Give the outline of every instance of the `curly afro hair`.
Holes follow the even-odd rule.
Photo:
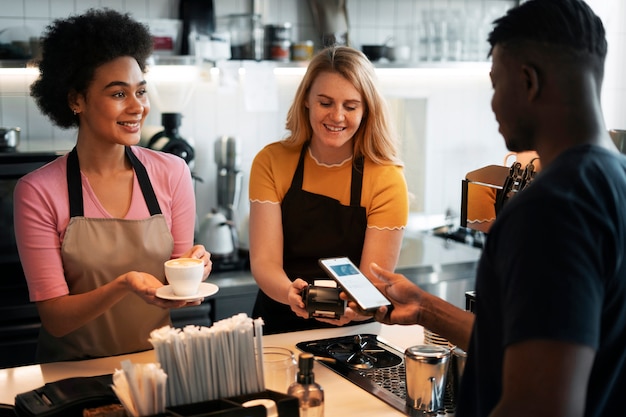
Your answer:
[[[52,122],[62,128],[78,127],[78,119],[71,110],[68,103],[68,95],[72,92],[85,93],[98,67],[119,57],[128,56],[135,58],[144,73],[146,69],[146,62],[152,53],[153,43],[149,29],[126,14],[108,9],[91,9],[83,14],[57,20],[47,27],[42,39],[42,57],[39,63],[39,78],[30,86],[30,94],[35,100],[42,113],[48,116]]]

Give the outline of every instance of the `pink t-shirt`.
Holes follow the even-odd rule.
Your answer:
[[[20,258],[28,284],[31,301],[40,301],[69,294],[69,290],[65,279],[61,256],[61,247],[69,220],[69,205],[66,175],[67,154],[20,179],[16,185],[14,194],[15,232]],[[172,257],[178,257],[193,246],[195,219],[195,198],[190,170],[183,159],[177,156],[140,147],[133,147],[133,152],[146,168],[153,188],[162,212],[174,239],[174,246]],[[111,218],[96,197],[86,177],[82,174],[82,183],[84,207],[84,216],[88,218]],[[136,176],[134,180],[131,205],[125,219],[133,220],[149,218],[150,214]]]

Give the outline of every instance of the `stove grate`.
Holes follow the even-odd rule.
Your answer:
[[[312,353],[317,356],[322,364],[397,409],[409,415],[411,410],[407,410],[406,403],[406,377],[403,353],[378,340],[377,336],[368,334],[297,343],[297,347],[304,351]],[[369,350],[385,350],[384,355],[377,351],[378,357],[386,360],[377,361],[372,367],[360,367],[349,363],[345,360],[349,354],[357,351],[354,345],[363,347]],[[451,394],[450,385],[446,390],[446,396],[444,400],[444,409],[437,413],[438,416],[454,417],[454,406]],[[397,360],[390,360],[388,356],[395,356]],[[324,358],[332,358],[336,361],[323,360]],[[336,349],[339,344],[343,348],[340,350]]]
[[[369,379],[383,389],[388,391],[399,398],[404,401],[406,400],[406,394],[405,371],[404,364],[390,368],[378,369],[360,372],[361,376]]]
[[[406,377],[404,364],[393,367],[359,372],[360,376],[368,379],[382,389],[386,390],[393,395],[399,398],[402,402],[406,402]],[[449,416],[454,415],[455,409],[452,396],[451,387],[447,385],[444,400],[444,409],[437,414]]]

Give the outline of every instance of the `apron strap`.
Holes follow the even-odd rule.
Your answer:
[[[362,192],[363,171],[364,165],[364,157],[361,155],[355,159],[352,167],[351,198],[350,205],[353,206],[360,207],[361,196]]]
[[[301,151],[298,164],[295,171],[290,188],[293,188],[298,190],[302,190],[303,181],[304,159],[309,142],[307,140],[304,144]]]
[[[80,168],[76,147],[74,147],[68,156],[67,165],[67,176],[70,212],[70,218],[84,216],[83,195]],[[146,170],[144,166],[134,154],[129,146],[125,146],[125,151],[126,155],[129,159],[135,171],[143,195],[151,216],[159,214],[163,214],[150,181]]]
[[[362,187],[364,163],[364,157],[361,155],[355,159],[352,165],[351,194],[350,206],[360,207],[362,191]],[[300,155],[298,164],[292,180],[290,188],[298,189],[298,190],[302,189],[304,165],[304,158],[310,142],[307,141],[303,146]]]
[[[68,185],[70,212],[70,218],[75,217],[82,217],[84,214],[83,200],[82,185],[79,162],[77,154],[76,147],[74,147],[68,156],[67,163],[67,171],[66,173]]]
[[[132,151],[130,146],[126,146],[126,154],[133,166],[146,203],[151,215],[162,214],[160,207],[146,170],[144,166],[134,154]]]

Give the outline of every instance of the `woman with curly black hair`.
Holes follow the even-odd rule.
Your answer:
[[[43,113],[61,128],[77,128],[76,146],[71,152],[21,179],[15,189],[16,234],[18,247],[32,302],[36,302],[42,323],[37,358],[44,362],[116,355],[151,348],[148,339],[150,331],[169,323],[169,309],[197,303],[201,300],[168,300],[157,297],[157,289],[165,283],[163,263],[170,258],[193,257],[204,259],[206,279],[211,269],[210,256],[201,245],[193,246],[195,199],[190,171],[184,160],[177,156],[138,147],[142,125],[150,109],[145,80],[146,62],[152,51],[152,38],[147,28],[127,15],[105,9],[92,9],[83,14],[55,21],[44,34],[42,59],[39,63],[40,76],[31,87],[31,93]]]

